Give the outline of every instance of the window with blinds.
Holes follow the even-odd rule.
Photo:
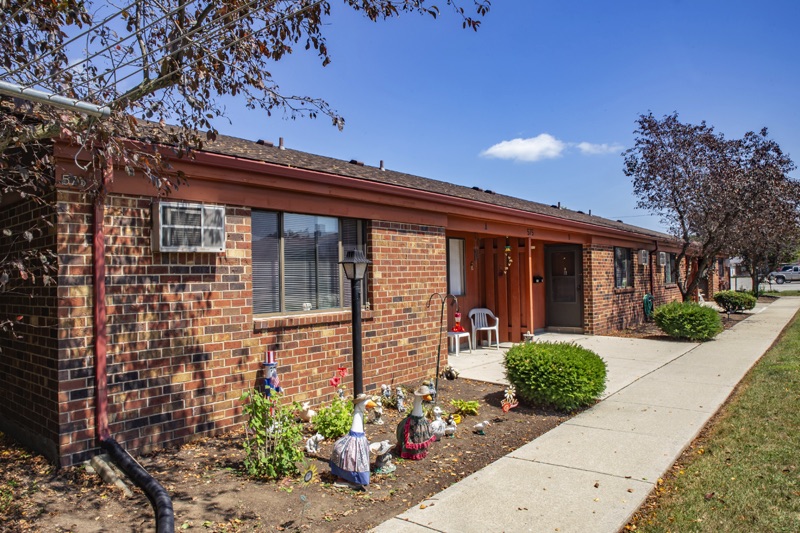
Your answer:
[[[632,251],[628,248],[614,247],[614,261],[615,283],[615,288],[624,288],[633,286],[633,270]]]
[[[339,262],[346,250],[360,249],[366,253],[365,222],[361,220],[267,211],[252,211],[252,238],[253,313],[299,312],[349,307],[351,302],[350,283],[344,278]],[[364,279],[362,289],[367,286]]]

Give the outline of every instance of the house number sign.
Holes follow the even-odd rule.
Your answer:
[[[68,174],[62,174],[59,183],[59,185],[70,188],[83,189],[87,188],[87,183],[85,179],[81,177]]]

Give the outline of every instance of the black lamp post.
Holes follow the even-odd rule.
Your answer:
[[[359,396],[363,391],[362,345],[361,310],[361,282],[364,278],[369,262],[361,250],[348,250],[346,254],[344,260],[340,262],[344,270],[345,275],[351,282],[352,328],[353,362],[354,396]]]

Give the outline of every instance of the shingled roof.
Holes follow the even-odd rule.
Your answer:
[[[500,206],[525,212],[554,217],[627,232],[654,239],[665,240],[674,240],[674,236],[644,228],[580,212],[487,191],[390,170],[383,170],[354,161],[350,162],[279,147],[263,141],[252,141],[229,136],[219,135],[214,141],[208,142],[203,146],[203,151],[270,163],[273,164],[382,183]]]

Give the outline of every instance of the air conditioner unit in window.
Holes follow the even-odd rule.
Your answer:
[[[659,252],[658,259],[658,264],[661,268],[662,267],[666,266],[667,256],[668,255],[664,252]]]
[[[646,250],[639,250],[639,264],[642,265],[647,265],[649,260],[649,252]]]
[[[153,207],[153,223],[152,246],[154,251],[167,252],[223,252],[225,248],[225,207],[221,206],[175,202],[156,202]]]

